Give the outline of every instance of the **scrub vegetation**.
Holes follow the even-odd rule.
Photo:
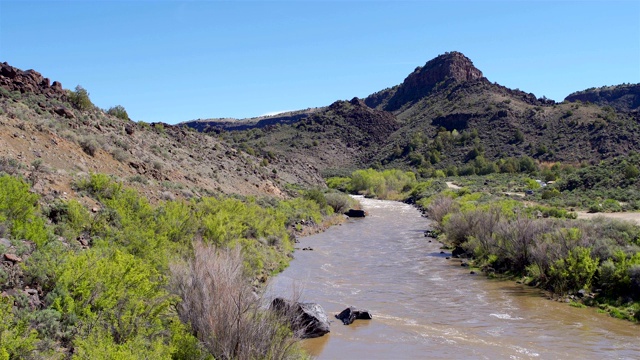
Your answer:
[[[417,205],[435,224],[431,234],[491,276],[513,277],[564,298],[572,297],[574,306],[593,305],[616,317],[640,321],[640,230],[636,224],[599,218],[589,222],[575,219],[578,212],[602,213],[640,210],[640,127],[636,86],[614,86],[598,93],[577,93],[561,103],[489,82],[464,54],[453,52],[442,55],[417,68],[403,83],[361,99],[339,100],[328,106],[242,121],[199,121],[173,125],[131,120],[122,104],[103,110],[93,104],[86,89],[67,90],[33,70],[25,71],[0,63],[0,359],[205,359],[306,358],[297,345],[298,336],[283,320],[266,310],[263,290],[270,277],[288,266],[296,238],[340,221],[343,213],[359,205],[348,194],[405,201]]]
[[[443,179],[473,185],[474,190],[464,187],[448,188],[439,178],[419,182],[414,176],[395,170],[377,171],[370,169],[356,171],[349,177],[327,179],[328,186],[351,192],[382,198],[403,199],[417,204],[434,223],[439,240],[452,249],[455,257],[469,258],[472,263],[490,276],[503,276],[520,279],[526,283],[549,291],[556,297],[569,298],[587,305],[596,306],[616,317],[640,322],[640,226],[629,222],[600,217],[590,221],[576,220],[576,213],[559,207],[544,204],[539,194],[526,198],[518,196],[509,197],[499,190],[493,193],[479,190],[498,180],[507,188],[520,183],[518,190],[535,189],[539,193],[543,186],[528,177],[478,177],[474,179],[450,178]],[[558,197],[576,189],[567,190],[564,184],[585,183],[583,179],[597,171],[606,172],[609,165],[625,167],[636,158],[623,161],[614,161],[599,168],[592,167],[559,173],[563,178],[558,182],[564,190],[559,192]],[[583,189],[580,197],[599,192],[597,187]]]
[[[77,190],[98,201],[100,208],[90,212],[76,200],[60,201],[40,208],[37,195],[29,192],[29,185],[19,178],[4,174],[0,179],[0,227],[4,239],[2,253],[13,253],[18,259],[4,261],[0,273],[2,289],[8,295],[0,297],[0,358],[128,358],[132,359],[149,358],[197,359],[214,357],[223,359],[256,358],[263,354],[272,354],[274,358],[297,358],[305,355],[295,346],[295,336],[281,320],[263,309],[261,300],[252,295],[270,275],[286,267],[293,248],[290,228],[301,221],[320,223],[324,217],[333,213],[333,208],[304,197],[287,200],[224,197],[169,201],[153,204],[133,190],[106,175],[93,174],[76,181]]]

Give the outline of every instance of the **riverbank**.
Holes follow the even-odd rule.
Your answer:
[[[385,170],[380,172],[371,169],[355,171],[349,178],[334,178],[327,180],[329,186],[372,197],[384,199],[401,199],[416,206],[435,223],[436,231],[430,234],[454,250],[452,255],[473,258],[480,269],[490,273],[514,276],[562,298],[572,296],[582,299],[585,304],[597,306],[613,316],[633,321],[640,321],[640,226],[636,223],[597,216],[588,221],[576,219],[578,215],[559,205],[573,203],[572,197],[578,195],[561,193],[556,182],[552,186],[524,175],[499,174],[483,177],[473,176],[440,179],[436,178],[418,182],[413,173],[396,170]],[[505,191],[519,190],[530,189],[527,201],[518,196],[504,196]],[[598,208],[613,209],[613,201],[604,200]],[[617,216],[634,216],[627,214]]]
[[[349,219],[342,225],[330,228],[324,232],[301,238],[297,246],[311,248],[315,251],[297,251],[289,267],[273,279],[272,291],[278,294],[289,294],[293,288],[301,291],[301,301],[317,302],[331,318],[349,305],[372,311],[373,321],[357,321],[348,327],[335,320],[331,325],[331,333],[320,338],[302,342],[302,346],[319,360],[349,357],[373,359],[406,358],[422,358],[426,354],[435,359],[456,358],[600,358],[605,357],[638,358],[640,351],[634,342],[637,338],[637,327],[633,324],[598,315],[593,309],[579,309],[543,298],[541,290],[511,281],[497,281],[469,273],[470,269],[446,258],[450,253],[441,254],[441,244],[436,241],[429,242],[423,235],[429,224],[414,207],[400,202],[361,199],[368,214],[367,218]]]
[[[483,194],[455,193],[436,195],[426,203],[424,213],[435,222],[435,228],[440,233],[438,239],[453,250],[452,257],[469,258],[469,263],[490,276],[500,275],[548,291],[551,299],[570,303],[575,306],[594,306],[614,317],[636,322],[640,320],[640,252],[635,250],[640,246],[640,227],[632,223],[596,215],[588,221],[567,218],[560,212],[551,213],[549,218],[533,215],[530,208],[513,201],[489,199],[482,200]]]

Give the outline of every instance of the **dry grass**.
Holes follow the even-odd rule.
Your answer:
[[[297,339],[285,324],[286,320],[270,311],[264,309],[262,299],[254,292],[247,278],[243,273],[243,261],[240,249],[220,249],[196,241],[194,245],[195,256],[192,260],[171,266],[173,291],[181,297],[182,301],[178,307],[178,313],[182,321],[190,324],[197,337],[216,359],[289,359],[300,358],[302,354],[296,346]]]

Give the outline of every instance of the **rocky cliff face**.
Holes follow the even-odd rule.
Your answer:
[[[387,111],[394,111],[399,109],[403,106],[427,95],[433,90],[441,85],[447,85],[453,82],[463,82],[483,79],[483,75],[481,71],[475,67],[469,58],[459,52],[448,52],[433,59],[428,62],[422,67],[417,68],[399,85],[391,89],[384,90],[378,93],[373,94],[366,98],[365,102],[368,106],[381,108]]]
[[[578,101],[585,102],[590,102],[602,106],[610,106],[619,111],[629,111],[640,110],[640,84],[627,84],[629,85],[606,86],[607,87],[594,88],[573,93],[566,97],[565,100],[569,102],[574,102]]]
[[[399,93],[421,88],[426,89],[434,87],[439,82],[448,80],[461,81],[469,81],[479,79],[483,77],[482,73],[479,69],[475,68],[472,62],[466,56],[459,52],[451,52],[439,56],[429,61],[423,67],[419,67],[405,79],[398,91]]]
[[[38,72],[34,70],[28,70],[24,71],[14,67],[5,62],[0,65],[0,87],[2,87],[9,91],[18,91],[23,94],[26,93],[32,93],[38,95],[44,95],[49,98],[63,98],[66,94],[60,82],[55,81],[51,84],[50,79],[44,77]]]

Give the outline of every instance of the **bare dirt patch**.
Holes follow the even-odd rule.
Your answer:
[[[635,223],[640,224],[640,212],[630,212],[608,213],[597,213],[577,212],[578,219],[592,219],[596,217],[604,217],[635,222]]]
[[[452,182],[446,182],[447,187],[451,189],[460,189],[461,187],[457,185],[456,185]]]

